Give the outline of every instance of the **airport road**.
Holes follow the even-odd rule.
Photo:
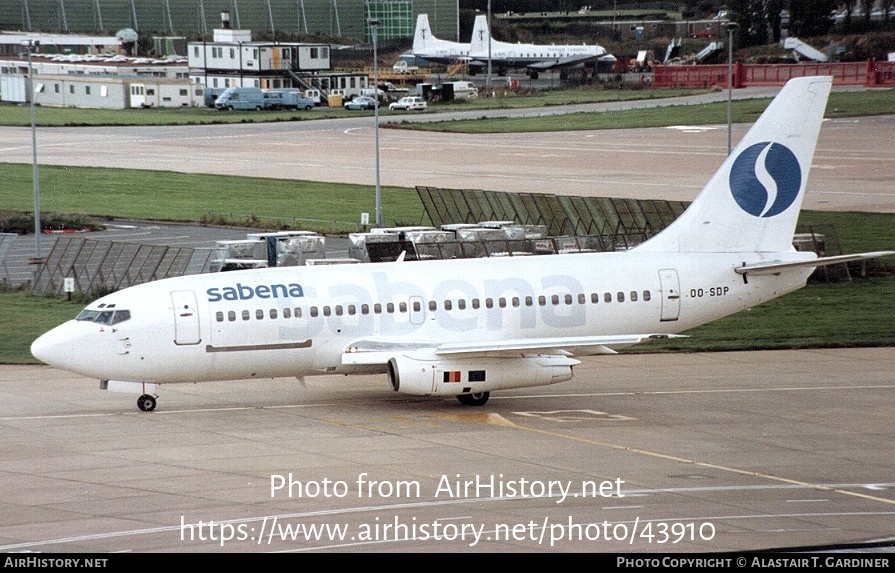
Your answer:
[[[7,366],[0,368],[0,451],[4,460],[0,476],[0,552],[436,552],[716,552],[895,540],[895,435],[890,406],[895,398],[895,351],[882,348],[693,354],[622,355],[585,359],[573,380],[550,387],[496,393],[483,408],[462,407],[454,398],[407,398],[389,391],[384,377],[309,377],[306,387],[287,379],[163,386],[156,412],[138,413],[134,396],[100,391],[96,382],[45,367]],[[458,489],[458,482],[477,481],[505,489]],[[311,527],[331,527],[308,541]],[[291,476],[292,489],[271,489]],[[345,527],[342,539],[333,527]]]
[[[727,125],[705,126],[525,134],[447,134],[380,128],[380,178],[382,186],[468,188],[511,192],[548,193],[692,201],[727,155]],[[40,128],[37,135],[39,163],[46,165],[95,166],[254,176],[374,185],[375,177],[373,117],[369,116],[338,120],[310,120],[297,122],[169,127],[126,127]],[[895,212],[895,159],[891,152],[891,135],[895,130],[895,116],[831,119],[822,128],[804,207],[809,209]],[[382,123],[465,117],[539,115],[726,100],[725,92],[685,99],[464,113],[382,116]],[[31,129],[0,127],[0,162],[32,163]],[[737,91],[735,97],[770,97],[780,88],[749,88]],[[733,127],[732,140],[735,145],[749,126],[738,124]]]

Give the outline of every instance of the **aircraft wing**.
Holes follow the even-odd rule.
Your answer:
[[[576,356],[618,353],[613,348],[620,348],[649,340],[682,337],[686,336],[672,334],[656,333],[654,334],[640,334],[524,339],[514,339],[491,341],[451,343],[415,342],[368,339],[356,341],[346,349],[342,356],[342,363],[346,365],[369,365],[384,364],[397,353],[410,353],[420,351],[426,351],[438,356],[465,357],[517,357],[523,354],[552,354],[570,356]]]
[[[602,58],[605,55],[586,55],[563,58],[543,60],[526,65],[528,69],[539,71],[544,71],[557,68],[569,67],[589,63],[596,62]]]

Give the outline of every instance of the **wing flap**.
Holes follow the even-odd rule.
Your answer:
[[[618,335],[499,340],[494,341],[443,343],[395,341],[369,339],[356,341],[346,349],[342,356],[342,365],[369,365],[384,364],[395,355],[423,351],[429,351],[436,356],[467,357],[485,356],[494,357],[511,357],[529,354],[547,354],[573,356],[608,354],[617,354],[617,349],[650,340],[683,337],[684,335],[653,333]]]
[[[467,356],[481,355],[498,356],[511,356],[526,353],[547,353],[574,356],[602,354],[615,354],[617,349],[650,340],[677,337],[684,335],[653,333],[651,334],[636,334],[528,339],[442,344],[435,349],[436,355]]]

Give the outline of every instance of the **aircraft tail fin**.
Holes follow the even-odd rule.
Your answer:
[[[478,15],[475,19],[471,38],[470,49],[470,54],[487,54],[488,50],[488,43],[490,34],[489,27],[486,15]]]
[[[792,241],[818,136],[832,83],[831,76],[792,78],[783,88],[724,162],[692,204],[679,218],[656,236],[635,248],[640,251],[659,252],[786,252],[794,250]]]
[[[419,14],[417,20],[414,36],[412,49],[414,53],[418,53],[423,52],[427,49],[434,39],[429,22],[427,14]]]

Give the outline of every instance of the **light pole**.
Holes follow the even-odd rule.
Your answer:
[[[41,229],[38,168],[37,157],[36,130],[35,99],[35,95],[32,58],[32,51],[39,46],[39,41],[33,40],[26,40],[28,56],[28,72],[31,128],[32,134],[33,189],[34,201],[34,208],[35,250],[35,261],[39,263],[42,257],[41,240]]]
[[[487,65],[486,86],[486,90],[490,91],[491,87],[492,71],[491,38],[491,32],[490,28],[491,24],[491,1],[488,0],[487,9],[487,18],[488,40],[488,56]]]
[[[727,26],[728,32],[728,46],[729,50],[728,57],[728,95],[727,112],[728,134],[728,146],[727,144],[728,155],[731,155],[732,145],[732,86],[733,82],[732,61],[732,57],[733,53],[732,46],[733,31],[737,26],[737,24],[733,22],[728,22]]]
[[[378,68],[377,34],[378,30],[379,20],[372,17],[369,21],[373,44],[373,53],[374,59],[373,63],[374,75],[374,96],[375,100],[374,111],[375,165],[375,225],[380,228],[384,227],[384,223],[381,205],[380,164],[379,135],[379,105]]]

